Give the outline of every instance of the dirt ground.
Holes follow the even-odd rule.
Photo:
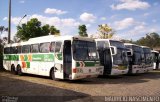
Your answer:
[[[18,97],[18,102],[20,101],[24,101],[29,102],[34,99],[35,100],[36,98],[36,102],[42,101],[42,102],[59,101],[93,101],[105,101],[104,98],[106,96],[160,96],[160,70],[156,70],[158,71],[153,71],[148,73],[129,76],[125,75],[108,77],[109,76],[99,78],[95,78],[85,79],[75,81],[63,80],[54,81],[47,77],[25,74],[22,76],[14,75],[9,72],[5,71],[0,71],[0,92],[1,100],[6,99],[13,99],[17,97]]]

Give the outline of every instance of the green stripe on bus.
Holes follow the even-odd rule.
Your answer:
[[[28,56],[26,55],[24,55],[24,61],[28,61]]]
[[[3,58],[4,60],[17,61],[19,60],[19,55],[4,55]]]
[[[52,54],[32,54],[32,56],[31,60],[34,61],[48,61],[46,62],[50,61],[54,61],[54,55]],[[19,57],[20,55],[8,55],[4,55],[3,58],[3,60],[14,61],[19,61],[20,60]],[[21,55],[22,56],[24,56],[24,60],[21,59],[21,61],[29,61],[29,60],[28,56],[29,58],[28,54],[24,55]]]
[[[54,55],[52,54],[33,54],[32,57],[32,61],[54,61]]]
[[[95,65],[100,63],[98,62],[83,62],[85,65],[85,67],[90,67],[97,66]],[[76,62],[76,67],[80,67],[80,63],[78,62]]]
[[[30,68],[30,62],[26,62],[27,66],[27,68]]]
[[[57,52],[56,57],[58,60],[62,60],[62,53],[58,53]]]

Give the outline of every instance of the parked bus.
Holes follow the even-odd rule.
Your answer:
[[[152,50],[151,53],[152,51],[153,63],[153,69],[160,69],[160,64],[159,66],[160,60],[160,56],[159,58],[160,54],[158,51]]]
[[[144,58],[143,51],[142,47],[135,44],[128,43],[124,43],[125,47],[129,49],[127,52],[128,57],[129,61],[129,69],[128,74],[145,73],[144,72],[145,67]]]
[[[95,39],[96,41],[97,47],[97,51],[98,49],[101,64],[104,66],[104,71],[103,75],[115,75],[126,74],[128,71],[128,67],[129,67],[128,63],[128,59],[126,49],[123,43],[119,41],[107,39]]]
[[[78,37],[66,36],[62,36],[56,37],[52,35],[48,35],[50,36],[36,37],[38,38],[32,38],[25,42],[18,43],[12,44],[8,44],[4,46],[4,57],[3,64],[5,69],[17,74],[21,75],[22,73],[37,74],[35,75],[50,76],[53,80],[56,79],[66,79],[73,80],[91,77],[96,77],[101,74],[103,73],[103,66],[100,66],[100,63],[96,49],[96,44],[94,40],[95,39]]]
[[[145,46],[141,46],[143,50],[145,62],[145,67],[144,71],[147,72],[151,70],[153,70],[153,60],[151,50],[149,47]]]

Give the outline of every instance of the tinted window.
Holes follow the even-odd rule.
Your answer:
[[[55,51],[55,46],[56,46],[55,42],[52,42],[50,47],[50,51],[53,52]]]
[[[60,52],[61,47],[62,43],[63,42],[56,42],[56,45],[55,52]]]
[[[40,52],[43,53],[48,53],[50,48],[50,43],[49,42],[47,43],[41,43],[40,46]]]
[[[39,44],[34,44],[32,45],[31,46],[31,52],[34,53],[38,53],[39,51]]]
[[[10,50],[11,55],[12,54],[16,54],[17,52],[17,48],[15,47],[11,47]]]
[[[21,53],[21,46],[17,46],[17,53]]]
[[[10,53],[10,49],[11,48],[7,47],[5,48],[4,49],[4,54],[9,54]]]
[[[107,47],[109,47],[109,45],[107,41],[97,41],[97,44],[98,50],[103,49]]]
[[[26,45],[22,46],[22,53],[29,53],[30,51],[30,45]]]

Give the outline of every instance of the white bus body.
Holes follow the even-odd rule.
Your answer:
[[[126,49],[123,43],[119,41],[107,39],[95,39],[96,41],[97,47],[99,54],[101,64],[104,66],[104,71],[103,75],[117,75],[126,74],[128,71],[128,67],[129,67],[128,63],[128,59],[126,51]]]
[[[144,62],[143,51],[142,47],[135,44],[128,43],[124,43],[124,44],[126,47],[127,48],[130,50],[127,52],[129,60],[129,69],[128,74],[145,73],[144,72],[145,67]]]
[[[143,50],[144,57],[145,61],[145,67],[144,71],[147,72],[153,70],[153,60],[151,50],[149,47],[145,46],[141,46]]]
[[[160,69],[160,62],[159,64],[160,60],[160,56],[159,58],[160,54],[158,51],[152,50],[151,53],[152,51],[153,63],[153,69]]]
[[[54,79],[66,79],[73,80],[91,77],[96,77],[99,75],[103,73],[103,66],[100,66],[100,63],[98,55],[96,49],[96,44],[94,40],[95,39],[79,37],[66,36],[62,36],[56,37],[52,35],[48,35],[50,36],[36,37],[38,38],[32,38],[25,42],[18,43],[12,44],[8,44],[4,46],[4,55],[3,64],[5,69],[13,72],[16,74],[28,73],[33,74],[45,76],[51,76],[53,80]]]

